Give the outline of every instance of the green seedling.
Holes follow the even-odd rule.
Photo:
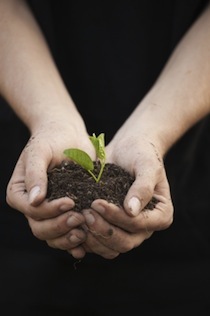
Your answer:
[[[84,151],[76,148],[72,148],[64,150],[64,153],[67,157],[68,158],[72,160],[88,171],[97,183],[100,181],[105,165],[106,158],[105,147],[104,133],[102,133],[97,137],[93,132],[93,136],[89,136],[89,138],[95,149],[97,159],[99,160],[100,164],[100,170],[98,175],[95,175],[93,171],[94,171],[94,163],[89,155]]]

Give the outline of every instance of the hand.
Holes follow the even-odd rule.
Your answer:
[[[117,206],[110,203],[104,200],[96,200],[92,205],[92,209],[84,211],[84,215],[86,219],[86,228],[87,236],[83,246],[86,251],[90,253],[94,253],[103,257],[107,259],[112,259],[116,258],[119,254],[127,252],[140,245],[145,239],[149,238],[153,233],[146,229],[141,224],[140,218],[131,217],[125,213],[123,209],[121,209]],[[120,228],[122,227],[126,227],[126,229]]]
[[[117,257],[121,253],[127,252],[139,246],[154,233],[154,231],[165,229],[170,225],[172,219],[163,221],[163,219],[169,218],[167,210],[171,207],[171,202],[165,199],[164,197],[156,195],[156,197],[159,201],[153,210],[144,209],[135,217],[128,215],[123,209],[104,200],[97,200],[92,203],[92,209],[83,211],[83,213],[86,219],[86,224],[85,224],[87,236],[84,242],[83,246],[86,252],[91,252],[99,255],[107,259],[112,259]]]
[[[72,212],[75,203],[70,198],[63,198],[49,202],[45,199],[47,190],[47,170],[59,164],[64,159],[63,150],[70,147],[79,147],[86,151],[94,158],[94,149],[84,128],[80,128],[80,133],[72,128],[67,122],[62,122],[61,126],[57,123],[51,125],[46,122],[45,126],[41,128],[33,134],[21,154],[8,185],[7,192],[7,201],[10,206],[24,214],[28,220],[33,234],[38,238],[46,241],[50,246],[68,250],[75,248],[81,242],[75,241],[75,237],[71,237],[71,228],[77,237],[84,241],[85,233],[80,229],[75,229],[85,222],[83,216]],[[73,250],[77,257],[79,251],[79,257],[83,256],[83,252],[79,250]],[[68,218],[74,214],[75,221],[70,224]]]
[[[120,137],[120,132],[107,147],[107,160],[120,166],[134,176],[135,180],[127,194],[124,201],[124,208],[127,214],[131,216],[137,216],[145,207],[151,199],[152,197],[157,195],[164,198],[164,202],[166,206],[165,212],[161,214],[161,217],[158,216],[159,220],[154,226],[157,230],[167,227],[172,223],[173,217],[173,206],[171,200],[170,190],[164,166],[163,158],[159,149],[160,146],[155,144],[148,137],[134,137],[129,135],[127,136],[123,134],[123,137]],[[152,213],[157,215],[155,211]]]
[[[95,253],[105,258],[110,259],[117,257],[121,253],[127,252],[140,245],[141,243],[152,235],[154,231],[162,230],[168,228],[171,224],[173,220],[173,207],[171,199],[169,186],[164,167],[163,160],[161,156],[153,143],[144,139],[140,140],[123,137],[121,140],[111,142],[107,149],[107,153],[108,161],[119,165],[129,172],[135,177],[135,181],[126,195],[124,203],[124,209],[116,206],[103,200],[97,200],[92,203],[92,209],[83,211],[86,221],[86,226],[87,238],[83,245],[86,251]],[[153,210],[148,210],[144,208],[153,196],[157,198],[158,202]]]
[[[47,191],[47,171],[61,163],[61,161],[65,158],[63,154],[64,149],[71,147],[75,147],[80,148],[88,152],[93,159],[95,158],[94,148],[90,142],[89,137],[83,127],[77,129],[72,127],[67,120],[61,123],[55,122],[46,123],[34,132],[21,154],[16,165],[13,173],[8,185],[7,192],[7,201],[10,206],[18,210],[26,215],[35,219],[39,219],[50,218],[46,207],[46,212],[43,212],[42,208],[38,207],[45,199]],[[56,216],[56,214],[52,214],[50,210],[50,216]],[[70,205],[72,208],[72,203]]]
[[[72,211],[65,211],[64,203],[65,197],[63,200],[62,209],[61,215],[51,218],[43,220],[35,220],[31,217],[27,217],[30,226],[34,236],[41,240],[45,240],[50,247],[68,251],[74,258],[79,259],[83,258],[85,256],[86,252],[82,244],[86,239],[86,232],[81,228],[85,223],[84,217],[81,213]],[[53,203],[58,204],[62,199],[47,203],[50,209]]]

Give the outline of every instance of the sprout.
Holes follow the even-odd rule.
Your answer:
[[[88,137],[92,143],[94,147],[96,152],[96,156],[100,163],[100,170],[98,175],[97,176],[93,173],[94,169],[94,164],[90,156],[84,151],[76,148],[72,148],[64,150],[64,153],[67,157],[75,162],[88,171],[97,183],[100,181],[105,165],[106,157],[105,148],[104,133],[102,133],[97,137],[93,132],[93,135]]]

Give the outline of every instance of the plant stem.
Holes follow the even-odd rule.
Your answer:
[[[93,177],[96,182],[98,182],[98,179],[91,170],[87,170],[92,177]]]
[[[100,165],[101,165],[99,173],[97,177],[95,175],[91,170],[87,170],[94,179],[96,182],[97,184],[100,180],[105,166],[105,162],[103,160],[103,163],[100,159]]]
[[[97,184],[100,180],[102,175],[105,165],[104,161],[103,163],[100,161],[101,166],[100,171],[96,180]]]

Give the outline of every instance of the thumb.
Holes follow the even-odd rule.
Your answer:
[[[25,182],[26,190],[28,193],[28,200],[30,205],[35,206],[39,205],[45,199],[47,192],[47,185],[48,181],[47,172],[47,167],[45,162],[41,160],[36,160],[38,161],[31,161],[29,165],[26,167],[25,172]]]
[[[154,191],[154,186],[151,184],[149,184],[148,177],[146,180],[145,177],[137,177],[136,179],[130,188],[125,198],[124,203],[124,208],[128,215],[135,216],[137,216],[141,211],[148,203],[151,199],[153,195]]]

